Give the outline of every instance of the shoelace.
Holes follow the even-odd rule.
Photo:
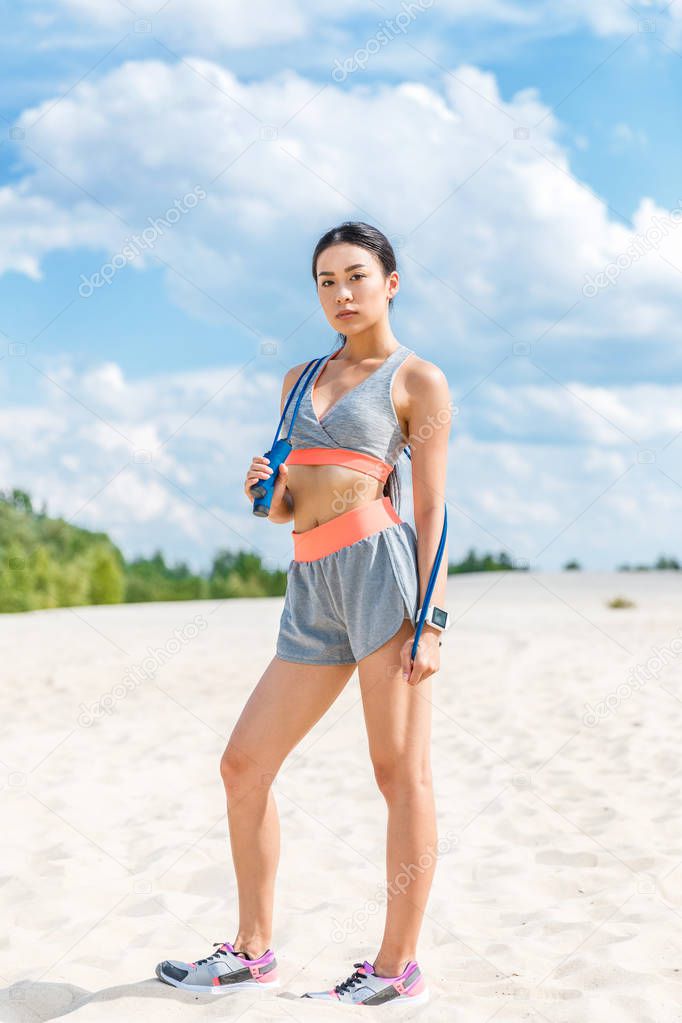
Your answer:
[[[214,959],[217,959],[220,955],[225,956],[228,954],[226,949],[220,948],[218,952],[212,954],[202,959],[196,961],[197,965],[202,965]],[[214,942],[212,947],[221,946],[224,944],[223,942]]]
[[[356,969],[346,980],[335,986],[335,991],[340,994],[352,991],[355,985],[366,980],[366,974]],[[362,967],[363,963],[361,962],[352,964],[356,967]]]

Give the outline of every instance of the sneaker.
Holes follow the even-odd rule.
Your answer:
[[[166,960],[158,964],[155,971],[158,979],[173,986],[194,992],[204,992],[212,994],[221,994],[249,989],[271,990],[280,986],[277,974],[277,962],[272,949],[267,949],[258,959],[250,959],[245,952],[235,952],[233,944],[227,942],[221,943],[215,942],[214,947],[219,946],[216,952],[195,962]]]
[[[347,1004],[378,1005],[399,999],[414,1005],[426,1003],[429,998],[429,992],[417,962],[411,959],[407,964],[403,972],[397,977],[381,977],[376,975],[373,965],[367,961],[352,964],[357,968],[353,974],[330,990],[318,992],[308,992],[300,997],[342,1002]]]

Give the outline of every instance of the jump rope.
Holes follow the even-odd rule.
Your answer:
[[[308,363],[300,375],[290,393],[279,421],[271,449],[265,452],[263,457],[268,458],[272,473],[269,477],[252,485],[250,491],[254,495],[253,514],[259,517],[265,517],[269,515],[274,488],[278,475],[279,465],[286,461],[294,446],[290,440],[295,420],[308,383],[326,356],[323,356]],[[444,550],[447,533],[447,508],[444,504],[444,524],[422,605],[421,613],[415,628],[415,634],[410,657],[414,660],[440,566]],[[305,380],[298,396],[287,435],[283,438],[278,438],[281,428],[297,388],[305,376]],[[404,449],[411,461],[411,453],[408,445]]]

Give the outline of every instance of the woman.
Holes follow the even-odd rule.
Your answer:
[[[332,329],[339,331],[343,343],[317,367],[303,394],[291,437],[294,450],[278,470],[269,516],[273,523],[293,522],[294,558],[290,565],[276,653],[244,706],[222,757],[221,770],[226,792],[230,838],[239,894],[239,925],[234,942],[222,942],[215,953],[195,962],[166,961],[156,966],[159,979],[190,990],[219,992],[278,986],[275,956],[270,948],[274,884],[279,852],[279,820],[270,786],[283,761],[337,698],[357,666],[370,752],[376,780],[388,806],[387,885],[409,864],[421,863],[419,872],[388,901],[383,941],[373,962],[355,963],[355,972],[332,989],[302,996],[358,1004],[427,1001],[428,992],[416,958],[416,945],[435,867],[436,825],[430,763],[431,677],[440,667],[440,629],[424,624],[414,662],[409,659],[418,616],[442,532],[451,406],[447,381],[442,371],[396,341],[388,314],[400,286],[393,249],[383,233],[367,224],[346,222],[321,237],[311,263],[322,309]],[[399,494],[395,463],[406,444],[410,444],[416,532],[398,516]],[[243,488],[252,502],[251,486],[272,474],[266,457],[254,456]],[[444,551],[430,603],[443,607],[447,577],[447,556]],[[284,376],[280,410],[304,370],[308,363],[294,367]],[[282,424],[287,432],[303,379]]]

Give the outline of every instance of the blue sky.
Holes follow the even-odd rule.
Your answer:
[[[594,570],[673,553],[682,492],[682,394],[678,333],[682,235],[670,213],[679,207],[679,98],[682,75],[682,13],[676,4],[576,3],[569,13],[549,4],[452,0],[412,6],[349,2],[334,12],[263,0],[244,11],[209,0],[187,5],[57,0],[4,10],[0,167],[0,376],[4,432],[0,487],[22,486],[52,513],[110,534],[129,557],[156,549],[204,568],[217,547],[249,547],[284,568],[291,554],[289,527],[275,528],[254,518],[240,487],[251,455],[268,447],[276,424],[281,377],[289,366],[332,348],[335,339],[319,309],[308,263],[318,235],[344,219],[375,222],[396,244],[402,285],[392,322],[398,339],[445,370],[456,405],[448,472],[449,554],[455,561],[469,548],[505,550],[541,569],[555,569],[572,556]],[[199,187],[205,195],[86,298],[78,288],[140,232]],[[587,296],[583,285],[620,258],[614,281]],[[403,517],[411,517],[408,459],[403,459]],[[629,246],[643,237],[647,251],[628,261]],[[340,82],[332,70],[353,67]]]

